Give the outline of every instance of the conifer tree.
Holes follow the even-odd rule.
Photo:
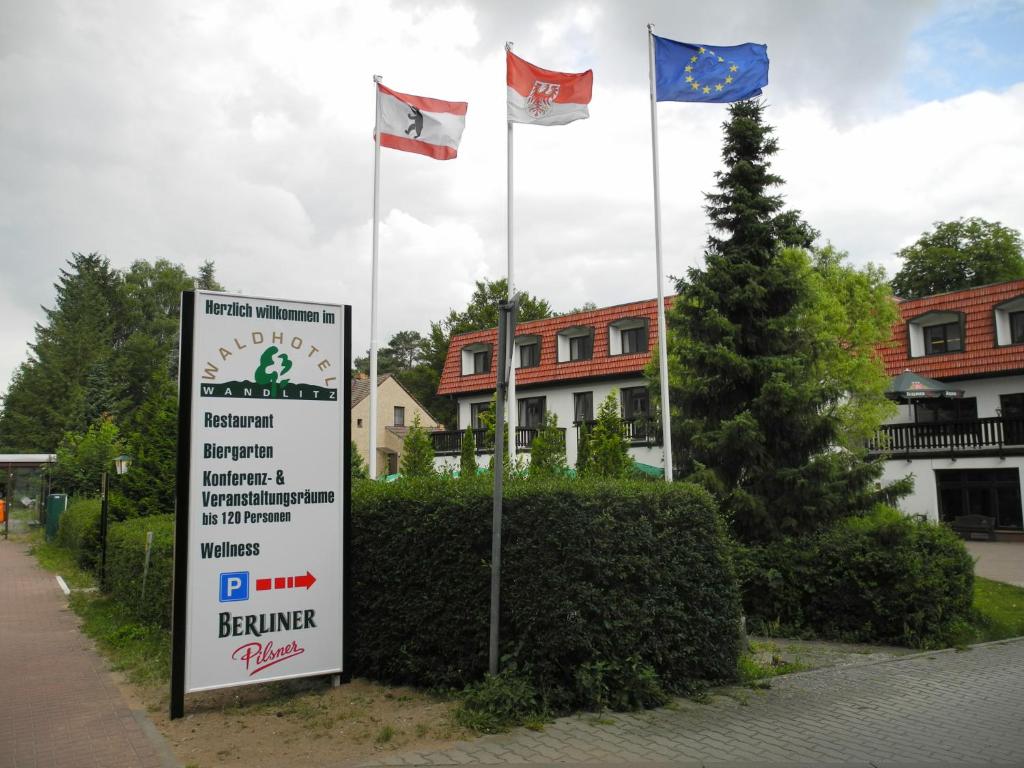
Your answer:
[[[591,477],[616,478],[626,477],[632,469],[634,463],[628,452],[628,444],[624,436],[623,423],[620,415],[617,391],[613,390],[600,405],[594,427],[589,437],[589,456],[584,474]]]
[[[351,455],[350,480],[364,479],[368,479],[369,475],[367,466],[353,439],[350,450]]]
[[[434,453],[430,437],[421,425],[419,414],[416,414],[412,424],[404,440],[400,468],[402,475],[406,477],[421,477],[434,475]]]
[[[476,452],[476,443],[474,429],[468,428],[464,430],[461,442],[460,469],[460,478],[466,478],[475,477],[477,473]]]
[[[824,361],[832,358],[837,341],[807,319],[817,312],[810,260],[802,248],[808,248],[816,235],[794,211],[782,212],[782,198],[772,192],[783,180],[770,171],[770,159],[778,149],[770,127],[763,122],[763,104],[747,100],[731,105],[722,154],[725,169],[717,174],[717,191],[706,195],[706,209],[715,232],[709,237],[704,269],[693,269],[677,285],[678,296],[669,315],[673,442],[683,474],[704,482],[718,495],[738,537],[752,542],[807,531],[832,519],[867,508],[872,500],[871,486],[880,469],[852,451],[836,450],[840,421],[831,407],[844,397],[843,382],[821,374]]]
[[[577,477],[585,476],[588,470],[591,458],[590,445],[591,441],[590,429],[587,423],[583,421],[578,428],[577,443],[577,456],[576,467]]]
[[[532,442],[531,449],[529,476],[533,478],[554,477],[564,477],[567,469],[565,447],[565,439],[563,433],[559,428],[556,414],[549,411],[544,414],[543,422]]]

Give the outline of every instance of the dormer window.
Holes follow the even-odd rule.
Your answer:
[[[996,346],[1006,346],[1012,344],[1024,344],[1024,295],[1016,298],[998,305],[994,309],[994,319],[996,342]]]
[[[963,351],[963,342],[960,323],[956,322],[924,327],[923,330],[925,350],[926,355],[944,354],[950,352]]]
[[[586,326],[580,326],[562,330],[557,334],[558,352],[558,362],[589,360],[593,357],[593,345],[594,331],[592,327]]]
[[[490,372],[491,350],[491,345],[480,343],[468,345],[462,349],[462,375],[470,375]]]
[[[529,368],[538,366],[540,363],[540,338],[537,336],[521,336],[516,338],[515,342],[518,354],[515,358],[516,366],[520,368]]]
[[[965,350],[964,317],[962,313],[947,311],[933,311],[911,319],[908,323],[908,345],[911,358],[959,352]]]
[[[648,349],[648,320],[641,318],[631,318],[615,321],[608,326],[609,355],[645,353]]]

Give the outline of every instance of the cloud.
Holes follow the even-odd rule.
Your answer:
[[[400,91],[471,103],[458,160],[443,163],[386,149],[381,156],[381,342],[403,328],[421,330],[468,300],[475,280],[505,275],[506,140],[503,42],[513,40],[516,52],[544,68],[596,71],[592,119],[560,128],[516,127],[514,133],[516,283],[564,311],[588,301],[609,304],[651,297],[655,287],[646,23],[667,37],[719,44],[751,40],[768,43],[773,68],[766,96],[782,150],[776,160],[788,201],[857,261],[875,260],[895,268],[892,254],[938,220],[976,214],[1024,229],[1019,205],[1024,177],[1022,85],[941,94],[922,104],[906,91],[906,76],[936,60],[935,36],[917,34],[924,24],[945,18],[932,2],[811,4],[797,0],[694,6],[664,0],[475,2],[312,0],[302,3],[203,0],[112,3],[99,0],[0,1],[0,258],[6,314],[0,363],[0,389],[23,358],[59,269],[72,251],[100,251],[120,268],[137,259],[167,258],[192,270],[212,258],[226,287],[247,293],[353,304],[355,349],[369,344],[370,228],[373,180],[373,73]],[[707,232],[702,195],[713,188],[725,108],[686,104],[659,104],[665,272],[678,275],[700,262]],[[992,44],[986,54],[1005,62],[1006,49]],[[993,44],[978,26],[976,40]]]

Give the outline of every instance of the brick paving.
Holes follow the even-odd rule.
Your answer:
[[[770,690],[735,689],[714,695],[709,703],[678,702],[677,707],[633,714],[586,715],[563,718],[539,732],[517,729],[510,733],[459,743],[444,752],[397,754],[362,765],[466,765],[586,763],[592,765],[853,765],[881,767],[900,765],[991,765],[1024,766],[1024,638],[972,647],[964,652],[948,651],[913,655],[883,662],[816,670],[775,679]]]
[[[0,768],[163,768],[176,764],[153,740],[159,738],[142,713],[132,711],[89,640],[79,632],[77,618],[71,613],[53,575],[40,569],[18,541],[0,541],[0,764]]]

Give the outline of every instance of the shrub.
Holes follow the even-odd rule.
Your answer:
[[[470,684],[465,690],[461,704],[454,712],[454,720],[458,724],[482,733],[497,733],[528,721],[543,720],[546,715],[545,707],[529,676],[520,671],[514,664],[493,675],[487,674],[482,681]]]
[[[100,529],[101,501],[97,498],[72,497],[69,501],[67,508],[61,516],[56,541],[58,545],[67,549],[73,554],[78,565],[85,570],[97,570],[100,556]]]
[[[142,621],[169,628],[171,619],[173,568],[174,515],[153,515],[111,524],[108,535],[106,588],[110,595]],[[148,530],[154,533],[144,597],[142,593],[146,540]]]
[[[734,676],[738,651],[738,598],[724,535],[711,496],[694,486],[620,482],[576,482],[565,480],[511,482],[506,493],[503,538],[501,609],[501,653],[528,675],[542,699],[555,710],[578,704],[577,670],[600,661],[610,665],[601,678],[617,687],[605,698],[617,701],[625,684],[641,691],[653,679],[668,692],[684,692],[699,680],[727,679]],[[487,482],[454,482],[447,477],[354,487],[352,535],[353,661],[356,673],[387,680],[458,689],[481,678],[487,667],[492,492]],[[639,702],[646,694],[634,693],[626,699]]]
[[[813,535],[745,549],[739,559],[744,605],[753,630],[775,624],[782,632],[858,641],[895,643],[915,647],[934,647],[950,643],[972,615],[973,563],[962,542],[945,526],[912,520],[889,508],[881,508],[868,517],[848,519]]]

